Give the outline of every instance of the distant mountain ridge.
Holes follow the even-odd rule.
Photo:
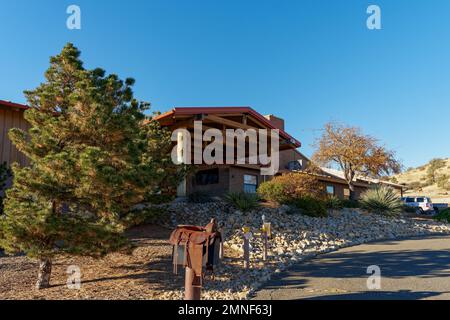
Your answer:
[[[406,195],[415,195],[428,196],[432,198],[433,202],[437,202],[450,203],[450,158],[445,159],[434,159],[424,165],[414,168],[410,168],[404,172],[390,178],[390,181],[397,183],[406,185],[407,188]]]

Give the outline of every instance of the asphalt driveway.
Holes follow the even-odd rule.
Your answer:
[[[255,299],[292,300],[301,299],[334,300],[351,299],[356,300],[379,299],[445,299],[450,300],[450,236],[428,236],[428,237],[373,243],[343,249],[339,251],[323,255],[309,261],[300,263],[272,280],[256,294]],[[380,289],[368,289],[367,282],[370,276],[367,272],[368,266],[379,266],[381,273]]]

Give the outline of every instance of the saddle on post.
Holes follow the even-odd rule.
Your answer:
[[[218,261],[219,257],[219,246],[222,239],[219,231],[218,233],[216,219],[212,219],[210,223],[205,227],[181,225],[176,228],[172,233],[169,240],[173,247],[173,257],[174,273],[177,274],[178,265],[191,268],[194,273],[194,277],[193,286],[201,286],[203,277],[203,267],[205,266],[207,271],[213,271],[214,263]]]

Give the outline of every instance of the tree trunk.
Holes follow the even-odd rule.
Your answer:
[[[349,199],[353,201],[356,200],[355,193],[355,189],[352,183],[349,183],[349,188],[350,192]]]
[[[43,258],[39,260],[39,265],[38,280],[36,284],[36,289],[40,289],[49,288],[50,286],[50,280],[52,268],[52,260],[48,258]]]

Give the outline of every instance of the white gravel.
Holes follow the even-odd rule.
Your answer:
[[[369,214],[356,210],[345,209],[327,218],[313,218],[299,214],[289,215],[289,207],[283,206],[276,208],[264,208],[248,214],[244,214],[232,209],[224,203],[217,203],[197,204],[177,203],[170,206],[172,225],[183,224],[206,225],[213,216],[221,223],[225,231],[225,258],[221,265],[215,268],[215,279],[205,279],[202,294],[202,299],[226,300],[233,299],[247,299],[275,273],[279,273],[291,265],[321,253],[325,253],[345,247],[383,239],[392,239],[438,233],[450,233],[450,225],[438,222],[420,220],[404,217],[392,218]],[[272,223],[273,237],[269,243],[269,261],[262,261],[262,239],[257,235],[262,224],[262,214]],[[244,225],[249,226],[255,235],[251,241],[252,250],[250,255],[251,263],[251,270],[243,270],[242,249],[243,238],[242,229]],[[183,291],[168,291],[164,294],[163,299],[183,299]]]

